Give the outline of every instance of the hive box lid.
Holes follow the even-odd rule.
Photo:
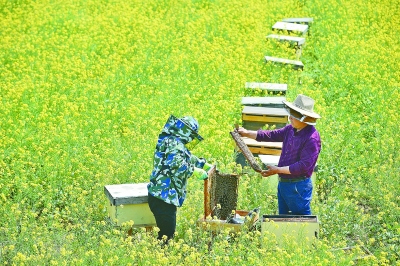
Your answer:
[[[303,23],[308,24],[313,22],[313,18],[309,17],[303,17],[299,18],[286,18],[282,19],[283,22],[296,23]]]
[[[242,97],[242,105],[255,105],[259,104],[272,105],[282,105],[283,107],[283,101],[286,100],[286,97],[263,97],[256,97],[252,96],[254,97]]]
[[[284,142],[271,142],[257,141],[253,139],[245,137],[242,137],[243,142],[248,146],[257,146],[273,148],[282,149],[283,143]]]
[[[281,155],[266,155],[260,154],[258,156],[263,164],[268,165],[273,165],[277,166],[279,162],[280,156]]]
[[[272,83],[256,82],[246,82],[245,84],[245,88],[250,89],[258,89],[270,91],[279,91],[286,92],[287,90],[287,84]]]
[[[112,205],[119,206],[117,205],[131,204],[148,203],[148,192],[147,187],[148,183],[137,183],[135,184],[123,184],[107,185],[104,187],[104,191],[110,201]]]
[[[304,34],[308,29],[308,25],[299,24],[287,22],[276,22],[272,27],[273,30],[283,30],[292,31],[296,31],[300,32]]]
[[[280,116],[288,116],[288,113],[285,108],[277,108],[261,107],[245,106],[242,111],[242,114],[257,115],[261,115]]]
[[[264,222],[270,220],[274,221],[275,222],[313,222],[318,223],[318,216],[314,215],[263,215],[262,218],[263,218],[262,221]]]

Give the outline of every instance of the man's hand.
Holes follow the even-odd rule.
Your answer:
[[[242,127],[238,127],[236,130],[241,136],[245,136],[248,132],[248,130]]]
[[[237,133],[243,137],[247,137],[249,138],[256,139],[257,135],[257,131],[248,130],[242,127],[239,127],[235,129]]]
[[[279,167],[272,165],[267,165],[268,170],[263,170],[261,173],[261,174],[263,177],[267,177],[272,175],[280,173],[279,172]]]

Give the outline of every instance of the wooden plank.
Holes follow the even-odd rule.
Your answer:
[[[307,31],[309,26],[308,25],[293,23],[283,22],[279,21],[281,22],[277,22],[272,26],[272,30],[285,30],[289,32],[300,32],[303,36]]]
[[[295,70],[299,69],[303,69],[304,67],[303,63],[301,61],[286,59],[273,57],[269,56],[265,56],[265,59],[268,63],[268,61],[276,63],[287,64],[293,65],[293,67]]]
[[[300,24],[303,23],[308,25],[312,23],[313,22],[313,18],[308,17],[304,17],[302,18],[285,18],[281,20],[284,22],[292,23],[296,23]]]
[[[285,108],[279,108],[261,107],[245,106],[243,110],[242,111],[242,120],[245,121],[261,122],[268,123],[287,123],[288,121],[288,114]]]
[[[273,165],[277,166],[279,162],[280,156],[278,155],[271,155],[261,154],[258,156],[263,164],[268,165]]]
[[[258,156],[263,155],[275,155],[279,156],[281,153],[282,146],[282,142],[260,142],[253,139],[242,137],[243,142],[244,142],[252,154],[257,154]]]
[[[288,122],[288,118],[267,116],[263,115],[249,115],[243,114],[242,116],[242,120],[245,121],[261,122],[268,123],[286,123]]]
[[[286,100],[286,97],[280,97],[276,96],[278,97],[242,97],[242,102],[241,100],[242,105],[258,105],[269,106],[273,107],[273,106],[277,107],[281,106],[282,107],[284,106],[283,101]]]
[[[288,113],[285,108],[274,108],[262,107],[244,106],[243,111],[242,109],[242,114],[255,115],[264,115],[282,117],[287,117],[288,115]]]
[[[263,142],[257,141],[253,139],[244,137],[242,137],[244,143],[249,147],[249,146],[253,146],[269,148],[282,149],[282,142]]]
[[[251,146],[248,147],[251,153],[256,154],[263,155],[261,154],[268,155],[279,155],[281,154],[281,150],[279,149],[268,148],[259,146],[258,147],[254,146],[255,147]]]
[[[292,36],[280,35],[275,34],[271,34],[266,37],[268,39],[274,39],[280,41],[286,41],[295,45],[300,46],[304,44],[305,42],[305,38],[301,37]]]
[[[256,131],[263,128],[267,126],[270,127],[274,127],[274,129],[277,129],[285,127],[287,124],[288,126],[288,121],[282,122],[265,122],[249,121],[243,120],[242,123],[243,128],[247,129],[248,130],[254,130]]]
[[[245,88],[248,89],[257,89],[269,91],[279,91],[286,92],[287,90],[287,84],[274,83],[258,82],[246,82],[245,84]]]

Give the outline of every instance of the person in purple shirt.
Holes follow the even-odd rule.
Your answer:
[[[314,105],[314,100],[306,95],[299,94],[293,103],[283,101],[285,107],[289,114],[290,124],[282,128],[274,130],[263,130],[253,131],[247,130],[241,127],[236,130],[241,136],[251,138],[259,141],[278,142],[282,142],[282,150],[279,162],[277,166],[267,165],[267,170],[262,171],[261,175],[265,177],[276,174],[279,174],[278,193],[278,204],[279,214],[306,215],[310,215],[311,211],[310,202],[311,202],[313,186],[312,187],[311,176],[314,170],[321,148],[321,143],[320,136],[315,127],[316,120],[322,117],[313,111]]]

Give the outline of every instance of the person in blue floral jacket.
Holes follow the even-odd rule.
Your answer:
[[[193,176],[203,180],[208,177],[207,172],[211,167],[204,158],[198,158],[189,151],[203,139],[198,133],[199,129],[199,125],[195,118],[188,116],[177,118],[171,115],[160,133],[154,154],[153,170],[150,177],[150,181],[148,185],[148,202],[150,209],[154,215],[156,220],[157,226],[160,230],[158,233],[158,239],[163,239],[167,241],[173,238],[176,228],[176,222],[177,208],[182,206],[186,197],[186,193],[187,179]]]

